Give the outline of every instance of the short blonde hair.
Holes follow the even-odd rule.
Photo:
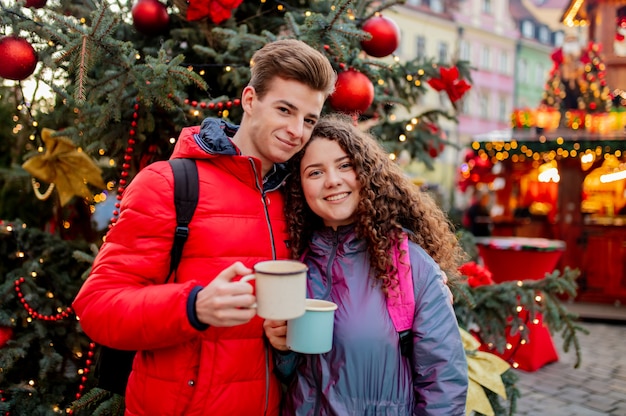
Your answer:
[[[326,98],[334,91],[336,79],[336,73],[325,55],[301,41],[294,39],[285,39],[268,43],[254,54],[251,60],[251,79],[248,85],[253,87],[260,98],[264,97],[268,90],[273,79],[277,77],[301,82],[314,90],[323,92]]]

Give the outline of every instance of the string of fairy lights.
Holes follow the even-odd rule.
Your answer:
[[[489,159],[494,164],[509,159],[513,162],[561,160],[562,159],[579,157],[592,153],[599,157],[605,158],[610,155],[621,158],[626,150],[626,141],[617,138],[613,140],[587,140],[567,141],[561,136],[549,141],[545,136],[540,136],[538,141],[529,142],[513,140],[509,141],[472,142],[471,147],[481,157]]]
[[[135,149],[138,120],[139,99],[132,103],[133,113],[129,127],[126,147],[121,165],[119,181],[107,183],[107,191],[96,194],[91,209],[95,211],[95,204],[104,202],[111,191],[116,190],[116,204],[109,222],[109,227],[114,226],[119,215],[120,202],[129,180],[131,161]],[[505,143],[484,143],[474,142],[471,147],[493,160],[504,160],[508,158],[517,158],[542,159],[546,157],[543,152],[515,142]],[[36,281],[37,273],[33,272],[28,276],[21,276],[14,281],[14,287],[17,297],[29,316],[26,321],[40,320],[53,322],[68,319],[78,319],[70,306],[58,306],[54,314],[43,314],[27,301],[25,284],[29,279]],[[23,101],[17,104],[13,131],[16,135],[26,128],[31,131],[28,144],[41,153],[45,150],[39,134],[39,126],[32,112],[31,104],[26,100],[20,84],[17,84]],[[222,118],[228,118],[232,110],[241,104],[238,98],[202,101],[186,99],[182,100],[189,115],[193,117],[205,117],[210,114]],[[94,354],[95,343],[89,343],[88,351],[75,351],[76,357],[84,359],[84,366],[76,370],[80,381],[75,397],[80,398],[84,391]],[[548,153],[550,158],[571,157],[591,150],[579,144],[568,150],[563,147],[563,140],[554,142],[560,146]],[[224,72],[229,72],[237,64],[184,63],[185,67],[202,75],[208,67],[222,67]],[[405,73],[405,80],[417,87],[423,86],[425,74],[424,69],[419,69],[413,73]],[[398,134],[397,140],[402,142],[407,140],[407,135],[414,131],[420,120],[414,116],[404,127],[405,131]],[[276,10],[285,11],[291,6],[276,0]],[[325,50],[341,68],[345,67],[332,52],[328,46]],[[38,193],[42,199],[49,197],[53,189],[51,186],[47,191]],[[18,258],[24,258],[28,254],[20,250],[14,254]],[[56,297],[51,290],[44,296],[52,301]],[[39,190],[43,185],[34,179],[33,188]],[[13,224],[4,225],[5,232],[12,232]],[[71,414],[71,409],[63,410],[56,408],[55,412]],[[348,19],[355,19],[353,11],[347,9]],[[604,153],[611,151],[611,145],[605,145],[602,149]],[[505,346],[507,350],[514,350],[516,346],[509,343]],[[380,86],[384,86],[385,80],[381,78],[375,81]],[[394,54],[391,59],[397,64],[401,59]],[[107,153],[106,149],[99,149],[98,153],[103,156]],[[112,166],[117,166],[117,162],[111,159],[108,163]],[[536,318],[525,324],[539,324]],[[29,380],[28,385],[35,386],[36,380]],[[397,118],[394,114],[388,115],[392,121]],[[19,114],[26,114],[27,124],[23,122],[24,117]],[[72,224],[65,222],[64,227],[69,228]],[[615,150],[615,155],[626,149]],[[526,341],[522,338],[519,343],[523,345]],[[135,58],[139,60],[143,58],[138,54]],[[518,330],[524,331],[523,324]],[[175,138],[169,141],[174,144]],[[596,146],[593,151],[598,151]],[[514,368],[518,363],[513,363]]]
[[[32,281],[37,286],[38,272],[34,269],[28,273],[28,276],[21,276],[14,280],[14,288],[18,300],[28,315],[26,322],[31,323],[35,320],[51,322],[56,322],[67,319],[79,319],[75,316],[71,306],[58,306],[54,309],[56,313],[42,313],[27,300],[31,297],[29,291],[24,289],[23,286],[28,286],[28,280]],[[79,382],[75,395],[75,399],[79,399],[85,390],[89,372],[93,362],[96,344],[90,341],[87,352],[79,350],[73,352],[75,357],[80,360],[84,359],[83,366],[76,370],[79,378]],[[15,230],[16,224],[10,223],[2,223],[2,228],[1,232],[5,234],[13,234]],[[29,260],[29,253],[19,248],[14,254],[15,258],[20,259]],[[57,413],[74,414],[71,408],[62,409],[57,405],[53,405],[53,411]],[[53,302],[56,298],[55,294],[49,289],[45,294],[45,298]],[[44,266],[45,262],[44,258],[35,259],[35,263],[42,267]],[[25,382],[31,387],[35,388],[37,384],[36,380],[32,379]],[[7,401],[3,395],[4,391],[0,390],[0,401]],[[15,324],[15,318],[11,317],[11,323]],[[18,226],[26,228],[26,224],[23,223]],[[53,347],[52,343],[48,346]],[[0,373],[2,369],[0,366]]]

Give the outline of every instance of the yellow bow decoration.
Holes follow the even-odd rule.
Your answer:
[[[486,394],[483,387],[488,389],[506,399],[506,393],[505,386],[502,380],[501,375],[510,368],[509,364],[499,357],[493,354],[477,350],[480,346],[480,342],[465,330],[461,329],[461,335],[468,363],[468,369],[469,383],[466,406],[466,415],[470,415],[474,411],[481,413],[487,416],[494,416],[495,414]]]
[[[55,185],[59,194],[61,205],[66,205],[74,195],[91,199],[92,194],[85,184],[89,183],[102,189],[106,187],[101,175],[101,170],[89,156],[79,150],[69,138],[62,136],[53,137],[55,130],[44,128],[42,132],[42,137],[46,150],[44,154],[35,156],[23,163],[22,167],[39,180]]]

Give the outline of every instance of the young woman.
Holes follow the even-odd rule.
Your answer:
[[[286,210],[292,254],[304,260],[309,267],[308,297],[329,300],[339,304],[335,314],[333,348],[326,354],[308,355],[289,352],[286,346],[286,321],[265,321],[264,326],[267,337],[276,350],[277,372],[288,384],[283,406],[284,415],[464,415],[468,381],[466,360],[457,323],[440,267],[453,279],[463,258],[463,253],[445,215],[432,199],[413,184],[392,161],[372,136],[359,130],[347,117],[325,116],[316,126],[309,142],[292,160],[292,173],[287,184]],[[408,235],[415,310],[407,357],[401,353],[400,340],[386,306],[387,293],[398,286],[397,271],[393,264],[393,244],[398,247],[403,235]]]

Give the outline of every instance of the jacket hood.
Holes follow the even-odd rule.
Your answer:
[[[172,155],[172,158],[208,159],[220,155],[226,155],[235,156],[241,153],[230,139],[237,133],[238,126],[228,123],[222,119],[212,118],[208,118],[203,121],[201,126],[195,126],[183,128],[180,134]]]
[[[232,156],[232,162],[238,164],[243,160],[248,163],[248,159],[252,159],[260,173],[261,162],[257,158],[244,156],[231,139],[239,129],[239,126],[229,123],[222,119],[216,118],[205,118],[200,126],[195,126],[182,129],[171,157],[172,158],[209,159],[225,156]],[[274,164],[273,169],[268,173],[264,179],[264,189],[268,191],[276,189],[283,183],[289,173],[285,164]]]

